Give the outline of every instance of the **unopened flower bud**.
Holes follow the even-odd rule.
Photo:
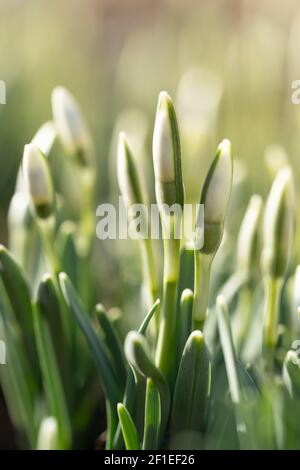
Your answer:
[[[232,173],[233,167],[230,141],[226,139],[219,144],[216,155],[212,163],[205,181],[201,197],[200,203],[204,205],[204,244],[201,251],[206,254],[213,254],[217,251],[222,239],[225,217],[230,195],[232,186]]]
[[[291,169],[287,166],[279,171],[274,181],[270,191],[266,205],[263,224],[263,242],[262,267],[265,273],[274,278],[278,278],[283,277],[286,271],[290,257],[291,250],[295,233],[295,209],[293,179]]]
[[[27,144],[24,149],[23,162],[23,171],[25,184],[36,213],[41,218],[47,218],[52,213],[54,204],[54,194],[51,176],[47,160],[36,145],[32,144]]]
[[[183,208],[184,198],[184,193],[181,163],[181,153],[179,133],[175,110],[170,96],[165,92],[160,92],[157,108],[153,139],[153,158],[156,188],[156,196],[158,204],[166,204],[171,207],[174,204],[178,204]]]
[[[73,96],[64,87],[56,87],[52,93],[52,106],[54,122],[58,133],[67,153],[69,153],[82,167],[88,167],[93,164],[94,157],[91,137],[79,106]]]

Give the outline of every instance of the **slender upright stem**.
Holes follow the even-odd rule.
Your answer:
[[[266,351],[272,353],[275,348],[277,340],[277,333],[279,314],[280,297],[282,288],[283,282],[282,278],[278,278],[268,277],[266,280],[266,301],[264,317],[264,344]]]
[[[81,193],[81,201],[80,230],[78,247],[80,252],[85,257],[89,252],[91,245],[95,223],[94,215],[93,211],[94,203],[93,204],[94,196],[94,189],[95,177],[93,169],[86,169],[82,170],[81,177],[81,182],[82,186]]]
[[[203,330],[208,304],[209,288],[210,274],[212,259],[211,255],[203,255],[199,250],[195,250],[194,255],[194,297],[192,319],[193,317],[193,328],[196,329]]]
[[[180,239],[174,238],[176,220],[170,220],[172,226],[171,237],[164,236],[164,263],[163,296],[162,312],[161,316],[157,347],[156,352],[156,363],[166,378],[171,388],[174,382],[176,370],[177,358],[173,356],[177,355],[178,318],[177,315],[177,288],[179,273],[180,249]]]
[[[150,305],[147,307],[150,308],[158,298],[157,278],[156,275],[155,266],[152,247],[151,240],[148,238],[143,239],[141,244],[143,261],[144,278],[146,283],[149,295]],[[158,329],[158,324],[159,316],[156,314],[154,318],[155,320],[155,324],[155,331],[159,330]]]
[[[40,230],[42,241],[45,251],[54,274],[57,276],[60,270],[60,261],[57,255],[55,248],[55,221],[53,216],[48,217],[50,218],[44,219],[38,219],[38,225]]]

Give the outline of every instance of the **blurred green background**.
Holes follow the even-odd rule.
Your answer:
[[[14,190],[17,172],[25,144],[29,142],[39,127],[51,117],[50,94],[55,86],[62,85],[69,89],[79,102],[90,126],[96,144],[98,173],[96,203],[115,201],[118,195],[116,170],[116,137],[119,130],[127,131],[153,196],[153,184],[151,160],[151,142],[158,91],[167,90],[175,101],[182,136],[184,177],[188,198],[198,201],[204,176],[219,141],[225,137],[231,138],[235,158],[235,180],[244,184],[243,199],[232,202],[232,210],[242,214],[248,197],[253,191],[266,194],[270,181],[265,155],[276,164],[286,153],[293,166],[296,180],[299,175],[299,133],[300,105],[291,104],[292,82],[300,78],[300,9],[298,0],[176,0],[0,0],[0,80],[5,81],[7,89],[6,105],[0,105],[0,242],[7,243],[7,210]],[[134,243],[126,242],[121,248],[121,261],[116,261],[115,244],[110,248],[103,247],[101,296],[116,295],[109,305],[123,305],[119,276],[112,280],[117,265],[126,271],[127,281],[121,286],[132,285],[139,288],[140,280],[134,268],[135,278],[127,280],[131,272],[129,262],[133,253],[138,253]]]
[[[232,140],[235,155],[246,161],[252,186],[259,191],[266,176],[263,166],[263,157],[266,146],[274,142],[284,145],[294,165],[294,170],[298,172],[298,107],[291,103],[291,82],[299,77],[299,53],[300,25],[299,2],[295,0],[280,1],[228,0],[187,1],[179,0],[94,0],[37,1],[0,0],[0,52],[1,58],[0,79],[7,83],[7,105],[0,105],[0,239],[6,241],[6,212],[14,187],[17,169],[21,158],[24,144],[30,140],[39,126],[51,117],[50,94],[55,85],[64,85],[77,97],[92,129],[96,144],[98,159],[98,202],[108,199],[115,189],[111,140],[114,134],[114,127],[122,111],[121,121],[124,127],[139,123],[136,136],[146,141],[146,160],[151,158],[151,137],[157,94],[162,89],[167,89],[176,101],[181,126],[183,130],[184,164],[187,183],[198,198],[203,170],[218,142],[225,135]],[[124,113],[129,108],[134,108],[135,112]]]

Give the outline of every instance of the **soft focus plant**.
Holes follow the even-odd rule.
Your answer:
[[[138,240],[142,252],[143,280],[149,294],[140,307],[143,312],[151,302],[146,317],[138,324],[140,316],[136,313],[136,329],[124,334],[114,316],[99,301],[98,295],[87,295],[90,287],[79,274],[86,271],[93,249],[92,221],[93,211],[91,204],[95,181],[94,149],[78,106],[68,92],[59,88],[53,93],[54,127],[48,124],[26,148],[17,190],[25,199],[14,197],[10,211],[10,221],[14,231],[13,246],[19,260],[25,259],[26,247],[38,246],[38,250],[32,294],[18,264],[6,248],[0,248],[1,296],[1,327],[8,346],[8,366],[1,369],[1,381],[12,418],[27,440],[27,445],[41,449],[70,448],[87,424],[100,396],[90,358],[94,360],[105,396],[107,421],[105,437],[106,449],[282,449],[299,448],[300,370],[297,318],[299,311],[299,270],[292,255],[295,236],[296,203],[292,169],[285,163],[273,168],[274,180],[264,208],[261,196],[253,195],[245,209],[239,232],[233,236],[227,210],[232,189],[234,168],[230,141],[226,139],[220,143],[199,192],[200,202],[204,207],[203,228],[196,217],[193,242],[186,243],[181,235],[184,217],[184,186],[181,157],[180,132],[172,99],[165,91],[159,94],[153,137],[153,159],[155,194],[159,210],[163,242],[163,270],[159,269],[152,240]],[[49,152],[56,134],[60,137],[80,182],[84,197],[75,226],[65,219],[64,197],[57,194],[51,177]],[[125,134],[119,136],[117,172],[119,185],[130,217],[134,217],[133,204],[147,204],[150,199],[135,155]],[[211,281],[218,269],[228,274],[216,287]],[[229,246],[232,262],[223,253]],[[19,224],[22,236],[14,236]],[[32,243],[32,237],[37,237],[39,244]]]

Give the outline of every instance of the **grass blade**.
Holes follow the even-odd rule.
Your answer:
[[[71,444],[71,430],[66,401],[57,363],[47,320],[45,313],[38,299],[34,307],[34,322],[35,334],[40,362],[43,378],[45,391],[47,398],[51,414],[56,418],[58,427],[58,433],[59,447],[62,449],[68,449]]]
[[[137,430],[129,412],[125,406],[121,403],[118,403],[117,407],[118,415],[125,443],[126,449],[129,450],[140,450],[140,445]]]
[[[145,408],[145,418],[144,427],[143,450],[154,450],[158,448],[159,437],[159,433],[161,422],[161,408],[160,397],[158,389],[152,379],[147,379],[146,397]]]
[[[122,399],[123,389],[120,379],[116,375],[111,365],[109,354],[105,346],[95,332],[90,323],[88,314],[84,309],[79,299],[73,286],[65,273],[60,273],[59,279],[63,295],[68,306],[75,318],[80,328],[86,339],[96,364],[101,379],[102,385],[109,400],[112,406],[116,408],[117,404]]]
[[[116,374],[119,376],[122,382],[124,388],[125,386],[127,373],[125,361],[123,352],[117,335],[113,326],[109,320],[105,312],[104,308],[101,304],[97,304],[95,309],[96,311],[97,318],[101,328],[107,348],[110,352]]]
[[[173,434],[186,431],[194,431],[199,432],[203,431],[204,420],[207,402],[210,391],[211,372],[211,368],[208,350],[207,350],[202,333],[196,330],[192,332],[188,339],[182,355],[176,382],[172,409],[171,426],[171,430]]]

